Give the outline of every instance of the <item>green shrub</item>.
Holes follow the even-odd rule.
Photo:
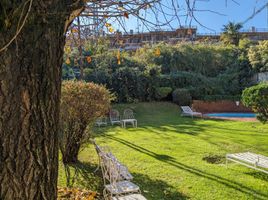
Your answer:
[[[184,106],[191,105],[192,99],[192,98],[188,90],[187,89],[179,88],[175,90],[174,90],[172,94],[173,102],[181,106]]]
[[[172,88],[170,87],[160,87],[156,88],[156,99],[159,100],[166,98],[172,91]]]
[[[89,81],[91,76],[93,72],[93,69],[87,68],[85,68],[84,71],[84,77],[85,81]]]
[[[261,84],[247,88],[243,91],[242,97],[242,101],[245,106],[252,108],[253,111],[257,113],[257,119],[263,123],[266,123],[268,120],[268,85],[267,83],[263,83]]]
[[[80,146],[86,142],[89,137],[89,131],[93,124],[96,119],[104,115],[108,112],[110,105],[110,101],[112,97],[109,91],[103,86],[92,83],[88,83],[80,81],[65,81],[62,83],[61,106],[60,115],[61,117],[62,129],[59,141],[60,141],[60,149],[62,153],[63,161],[64,163],[68,163],[77,162],[77,157],[79,152]]]
[[[163,92],[158,90],[159,87],[169,87],[173,89],[180,88],[184,88],[189,91],[193,99],[201,99],[207,95],[216,95],[231,96],[240,95],[245,87],[251,86],[252,69],[247,52],[248,45],[240,45],[240,47],[218,45],[202,44],[191,45],[185,44],[172,45],[164,44],[160,44],[152,47],[146,45],[135,52],[128,52],[122,51],[120,56],[121,60],[120,66],[117,60],[117,51],[108,51],[104,48],[97,49],[100,46],[89,46],[90,51],[84,49],[84,56],[92,55],[92,61],[88,64],[85,60],[84,80],[104,85],[110,90],[118,96],[117,101],[121,103],[123,102],[144,101],[158,100],[162,99]],[[69,72],[76,67],[78,51],[75,48],[69,56],[71,63],[63,66],[63,79],[70,79],[75,77],[74,73]],[[160,56],[155,55],[156,46],[160,49]],[[254,63],[262,57],[254,56]]]

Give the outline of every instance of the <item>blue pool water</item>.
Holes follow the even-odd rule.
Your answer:
[[[229,118],[227,117],[232,118],[255,118],[256,116],[256,114],[252,113],[208,113],[210,114],[206,114],[206,116],[213,117],[225,117]]]

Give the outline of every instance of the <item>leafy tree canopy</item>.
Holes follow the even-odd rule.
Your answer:
[[[249,60],[253,68],[254,69],[259,72],[263,72],[268,71],[268,41],[266,40],[264,41],[260,41],[258,45],[254,46],[252,46],[249,48],[248,55]]]
[[[257,119],[262,122],[265,123],[268,121],[268,83],[261,83],[261,84],[254,86],[251,87],[244,90],[242,96],[242,100],[245,106],[247,106],[253,109],[253,111],[257,113]]]

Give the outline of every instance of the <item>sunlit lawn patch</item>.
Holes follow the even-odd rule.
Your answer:
[[[179,113],[179,107],[173,104],[165,103],[138,103],[140,104],[118,105],[114,106],[121,111],[127,106],[133,109],[138,120],[138,128],[131,127],[124,129],[118,126],[102,128],[98,128],[95,135],[97,143],[109,146],[118,159],[128,166],[130,171],[134,177],[133,181],[140,186],[144,195],[150,200],[161,200],[196,199],[200,200],[217,199],[222,200],[237,199],[268,199],[268,176],[264,174],[236,164],[230,164],[226,168],[224,156],[228,153],[250,151],[268,156],[268,126],[257,122],[242,122],[217,120],[182,118]],[[92,173],[97,162],[97,158],[93,147],[90,143],[80,154],[79,158],[83,165],[82,169],[79,170],[73,184],[101,192],[101,180],[98,176],[99,172],[95,175]],[[65,185],[65,177],[63,167],[61,164],[60,169],[59,185]],[[72,168],[72,175],[74,175],[75,168]],[[81,162],[79,165],[81,169]]]

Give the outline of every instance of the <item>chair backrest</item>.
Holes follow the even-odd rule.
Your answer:
[[[133,111],[130,109],[125,109],[123,114],[123,118],[126,119],[135,119],[134,116]]]
[[[103,121],[103,119],[101,118],[97,118],[95,122],[96,124],[104,122]]]
[[[107,117],[101,117],[97,118],[95,122],[98,123],[107,123]]]
[[[101,153],[100,155],[101,159],[101,165],[104,182],[106,180],[111,184],[113,185],[117,183],[120,179],[120,167],[116,162],[115,160],[114,160],[106,154]]]
[[[112,109],[109,114],[110,120],[113,121],[120,121],[120,114],[118,110],[114,109]]]
[[[101,147],[98,145],[97,144],[95,140],[93,139],[91,139],[91,141],[93,144],[98,155],[99,157],[99,155],[102,151]]]
[[[183,112],[188,113],[192,113],[193,112],[191,108],[188,106],[181,106],[181,110],[182,108]]]

